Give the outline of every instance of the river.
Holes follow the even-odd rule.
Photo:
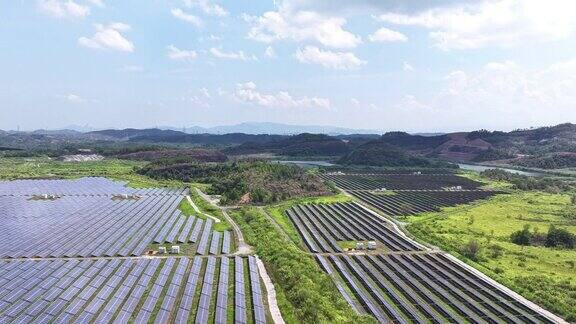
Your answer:
[[[506,171],[515,174],[534,177],[535,176],[542,176],[542,174],[540,173],[523,171],[514,169],[501,167],[491,166],[478,165],[466,164],[458,164],[459,168],[464,170],[468,170],[480,172],[491,169],[498,169]]]

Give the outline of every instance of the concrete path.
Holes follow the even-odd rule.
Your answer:
[[[229,215],[226,210],[228,208],[217,205],[215,200],[213,200],[199,189],[195,188],[200,197],[207,201],[213,206],[221,210],[224,217],[228,223],[232,226],[238,245],[238,250],[233,254],[238,255],[246,255],[253,254],[253,247],[246,243],[241,230],[239,226],[235,222]]]
[[[189,195],[186,196],[186,197],[190,205],[192,206],[196,213],[200,214],[212,219],[215,223],[219,223],[222,221],[216,217],[206,213],[202,212],[193,201]]]
[[[260,276],[264,284],[264,286],[267,292],[267,298],[268,304],[272,319],[275,324],[283,324],[285,323],[283,319],[277,303],[276,294],[275,288],[270,277],[268,275],[265,267],[263,262],[256,256],[257,265],[258,267]]]

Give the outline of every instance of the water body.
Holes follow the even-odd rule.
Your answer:
[[[491,169],[498,169],[506,171],[515,174],[534,177],[535,176],[542,176],[542,174],[540,173],[523,171],[514,169],[501,167],[491,166],[476,165],[468,164],[458,164],[459,167],[464,170],[469,170],[473,171],[480,172]]]
[[[308,161],[288,160],[275,160],[271,161],[271,162],[283,164],[293,164],[304,167],[309,167],[320,166],[327,167],[334,166],[334,164],[324,161]]]

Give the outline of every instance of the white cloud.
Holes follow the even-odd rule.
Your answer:
[[[412,72],[416,70],[414,68],[410,63],[406,62],[403,62],[403,70],[408,72]]]
[[[184,0],[186,6],[190,8],[196,7],[201,9],[204,13],[208,15],[220,17],[224,17],[229,14],[223,7],[217,4],[212,3],[208,0]]]
[[[90,14],[90,9],[88,6],[79,4],[71,0],[62,1],[58,0],[38,0],[38,7],[40,11],[46,14],[55,18],[83,18]]]
[[[71,94],[60,95],[56,95],[55,97],[70,103],[73,104],[82,104],[88,102],[88,100],[78,95],[70,93]]]
[[[379,20],[384,22],[401,25],[411,25],[424,27],[431,30],[430,35],[438,47],[445,50],[456,49],[471,49],[489,46],[512,46],[526,42],[540,42],[562,40],[567,38],[576,32],[576,2],[571,0],[551,0],[547,1],[533,0],[485,0],[454,6],[434,8],[416,14],[405,14],[390,12],[380,15]]]
[[[315,41],[327,47],[340,48],[353,48],[362,43],[362,38],[344,29],[347,20],[341,17],[325,16],[313,11],[292,11],[288,5],[281,5],[278,11],[271,11],[265,12],[261,17],[244,16],[244,19],[248,21],[251,25],[248,35],[249,38],[258,41],[268,43],[275,41],[288,40],[299,42],[308,41]]]
[[[252,60],[257,60],[257,59],[254,55],[250,56],[246,55],[243,51],[231,52],[225,52],[218,48],[212,48],[211,47],[210,52],[214,57],[222,59],[237,60],[245,61]]]
[[[565,116],[571,114],[576,103],[576,60],[559,62],[542,69],[528,70],[523,69],[515,63],[510,61],[488,63],[483,69],[476,73],[459,70],[451,72],[445,79],[446,83],[444,88],[440,93],[438,101],[442,104],[451,107],[467,107],[472,110],[477,110],[481,108],[491,108],[490,113],[512,115],[516,118],[523,116],[528,118],[527,114],[536,118],[535,122],[540,123],[555,116]]]
[[[294,98],[290,93],[283,91],[273,94],[266,94],[258,91],[256,85],[252,82],[238,83],[233,97],[240,102],[248,104],[252,104],[265,107],[276,108],[330,108],[330,100],[326,98],[308,97]]]
[[[206,98],[208,99],[212,98],[210,93],[208,89],[204,87],[203,87],[199,89],[200,93]]]
[[[167,56],[171,59],[173,60],[177,60],[192,61],[197,58],[197,52],[193,50],[183,50],[179,49],[173,45],[169,45],[167,48],[168,52]]]
[[[130,30],[130,26],[123,23],[112,23],[107,25],[95,24],[96,32],[91,38],[81,37],[78,40],[79,45],[89,48],[96,49],[107,49],[128,52],[134,52],[134,44],[124,37],[122,33]]]
[[[105,6],[104,2],[101,0],[88,0],[88,2],[97,7],[104,8]]]
[[[265,57],[270,58],[276,58],[277,56],[275,51],[273,47],[269,46],[268,46],[265,51],[264,54]]]
[[[407,36],[399,32],[386,28],[382,27],[377,30],[374,34],[368,36],[368,39],[372,42],[404,42],[408,40]]]
[[[171,14],[175,17],[179,19],[189,23],[197,27],[201,27],[203,24],[202,19],[194,15],[186,13],[182,10],[179,8],[175,8],[171,10]]]
[[[318,64],[326,68],[341,70],[351,70],[356,69],[366,64],[366,62],[356,57],[354,53],[348,52],[336,52],[323,50],[313,46],[307,46],[303,49],[298,49],[295,55],[296,59],[301,63],[314,64]]]
[[[507,61],[501,62],[490,62],[486,64],[484,68],[488,70],[497,71],[508,71],[514,69],[518,67],[516,63],[512,61],[508,60]]]
[[[124,72],[134,72],[132,73],[140,72],[144,71],[144,67],[137,65],[126,65],[119,69],[119,71]]]

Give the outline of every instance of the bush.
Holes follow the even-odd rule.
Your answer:
[[[462,248],[462,254],[468,258],[472,260],[477,261],[481,250],[481,246],[479,242],[476,240],[471,240],[463,247]]]

